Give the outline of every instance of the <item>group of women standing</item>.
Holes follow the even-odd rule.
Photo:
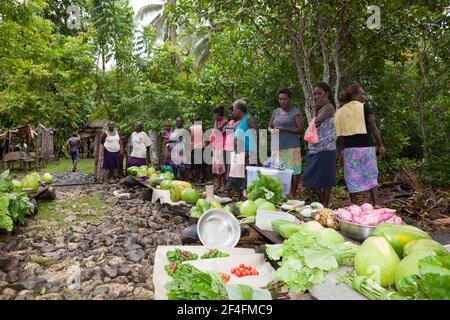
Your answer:
[[[339,94],[340,108],[336,111],[330,99],[331,90],[327,84],[322,82],[315,85],[313,91],[314,102],[313,119],[317,129],[318,143],[309,143],[307,157],[302,179],[303,188],[314,190],[320,202],[325,206],[329,206],[332,187],[336,185],[336,170],[337,154],[343,161],[345,179],[351,201],[356,203],[356,193],[369,190],[374,204],[379,205],[377,194],[378,174],[376,152],[373,141],[373,136],[379,148],[380,155],[384,156],[385,150],[372,111],[365,101],[364,90],[357,84],[350,85],[347,89]],[[248,113],[246,102],[237,99],[229,110],[228,120],[225,116],[225,108],[222,104],[213,109],[214,119],[214,129],[209,139],[212,149],[212,172],[216,177],[216,193],[234,189],[240,192],[245,188],[245,165],[257,165],[258,125],[255,118]],[[295,199],[302,170],[301,141],[304,130],[302,113],[299,108],[292,107],[292,92],[284,87],[277,92],[278,107],[273,111],[268,127],[271,137],[271,157],[285,168],[293,170],[290,196]],[[189,156],[183,136],[185,134],[183,117],[178,117],[173,132],[170,123],[166,123],[162,137],[164,146],[164,164],[172,167],[176,178],[186,180],[190,170],[192,179],[205,181],[207,165],[202,157],[206,146],[203,137],[204,131],[198,118],[193,119],[189,130],[191,138],[191,152]],[[121,176],[124,151],[123,145],[113,122],[109,120],[108,128],[101,138],[104,148],[104,168],[109,170],[111,178],[117,172]],[[147,149],[150,145],[150,139],[138,122],[131,137],[132,151],[126,166],[139,166],[147,163]],[[237,160],[242,156],[242,161]]]
[[[309,144],[308,158],[303,176],[303,187],[316,191],[319,201],[328,207],[332,188],[336,183],[336,153],[338,152],[344,164],[344,175],[351,202],[356,204],[356,193],[370,190],[373,205],[380,205],[377,195],[378,175],[376,149],[373,145],[372,134],[379,147],[380,156],[384,156],[385,152],[384,146],[374,118],[373,112],[365,102],[364,90],[358,84],[352,84],[344,91],[340,93],[338,99],[342,106],[336,111],[330,100],[330,88],[325,82],[315,85],[313,93],[315,102],[314,113],[315,125],[318,129],[318,143]]]

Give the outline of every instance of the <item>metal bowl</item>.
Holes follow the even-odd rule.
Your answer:
[[[197,233],[202,244],[208,248],[232,248],[236,246],[239,241],[241,234],[241,229],[238,221],[235,216],[230,214],[224,209],[213,208],[207,211],[201,216],[197,224]]]
[[[361,241],[363,241],[369,237],[370,237],[373,231],[376,227],[358,224],[350,222],[337,218],[335,219],[339,222],[340,228],[340,229],[343,235],[354,240]]]

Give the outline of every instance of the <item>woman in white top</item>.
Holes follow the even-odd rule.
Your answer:
[[[116,177],[115,170],[117,170],[117,177],[121,177],[123,174],[123,144],[119,134],[115,128],[115,123],[112,121],[108,121],[107,127],[108,127],[107,131],[102,135],[101,141],[104,147],[104,154],[103,169],[109,170],[109,175],[108,179],[112,178],[113,176]]]
[[[149,136],[143,131],[143,126],[141,122],[137,122],[134,127],[135,131],[131,137],[132,151],[130,156],[127,162],[127,167],[147,165],[147,150],[151,144]]]

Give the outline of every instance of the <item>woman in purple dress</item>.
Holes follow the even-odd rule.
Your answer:
[[[109,174],[108,179],[110,179],[113,177],[120,178],[123,174],[123,158],[124,150],[122,141],[113,121],[108,121],[107,125],[108,129],[104,132],[102,136],[101,141],[104,147],[104,156],[103,169],[108,170]],[[117,177],[115,172],[117,171]]]

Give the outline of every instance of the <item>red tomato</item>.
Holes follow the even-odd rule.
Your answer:
[[[240,264],[239,266],[240,268],[244,268],[246,266],[244,264]]]
[[[236,272],[236,268],[232,268],[231,271],[231,273],[235,273]]]

